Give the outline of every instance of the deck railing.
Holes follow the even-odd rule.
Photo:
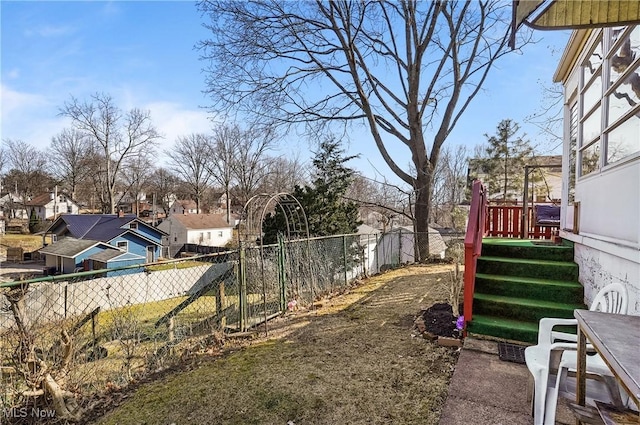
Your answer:
[[[479,180],[475,180],[472,186],[472,194],[468,224],[464,243],[465,247],[464,295],[464,305],[463,312],[466,330],[466,324],[472,320],[472,308],[477,258],[481,255],[482,239],[485,233],[485,226],[487,218],[487,201],[485,188]]]
[[[523,207],[520,205],[515,206],[511,205],[491,205],[487,207],[487,212],[485,224],[486,236],[514,238],[519,238],[523,237]],[[535,224],[534,210],[528,207],[528,220],[529,228],[527,238],[534,239],[551,239],[553,234],[560,227],[547,225],[541,226]]]

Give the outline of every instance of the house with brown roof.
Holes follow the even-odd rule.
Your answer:
[[[192,200],[178,200],[180,199],[174,201],[171,205],[169,209],[169,215],[184,214],[198,214],[197,206],[196,202]]]
[[[60,214],[79,214],[79,206],[70,196],[63,192],[52,191],[40,194],[25,202],[25,205],[30,214],[33,209],[35,211],[35,215],[42,221],[49,220],[54,220]]]
[[[170,250],[171,254],[175,253],[185,244],[192,244],[206,246],[223,247],[233,238],[233,233],[234,221],[230,225],[226,220],[224,214],[172,214],[156,227],[168,234]]]

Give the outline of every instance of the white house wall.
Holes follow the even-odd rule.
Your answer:
[[[585,303],[590,306],[598,291],[608,284],[616,282],[624,284],[627,289],[629,297],[629,314],[640,315],[640,268],[637,262],[631,261],[582,244],[575,244],[575,261],[579,267],[579,280],[583,284],[585,293]]]
[[[640,315],[640,157],[631,155],[628,159],[605,166],[583,177],[577,177],[575,181],[575,201],[580,203],[577,212],[578,232],[573,234],[574,206],[568,204],[570,168],[569,158],[571,137],[570,132],[571,115],[570,106],[578,100],[580,68],[601,30],[595,30],[588,36],[586,41],[581,38],[585,33],[574,33],[575,43],[582,49],[567,76],[555,75],[559,79],[563,78],[565,105],[564,119],[563,184],[561,220],[563,227],[560,236],[575,243],[575,261],[579,267],[579,280],[585,289],[585,302],[589,305],[593,300],[598,290],[613,282],[623,283],[630,293],[630,314]],[[570,61],[575,58],[567,56],[564,61]],[[582,135],[578,131],[578,139]]]
[[[576,184],[576,201],[580,202],[579,217],[580,215],[579,233],[591,235],[596,238],[612,239],[638,245],[640,233],[640,162],[636,160],[627,164],[619,166],[594,176],[588,176]]]
[[[187,230],[187,243],[209,246],[223,247],[231,240],[233,236],[231,228],[225,228],[221,229],[207,229]],[[220,231],[223,236],[218,236]]]

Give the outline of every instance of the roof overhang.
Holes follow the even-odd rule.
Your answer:
[[[576,29],[600,28],[611,26],[635,24],[640,23],[640,2],[625,0],[513,0],[511,40],[511,47],[515,49],[515,35],[519,27],[523,25],[540,30]]]

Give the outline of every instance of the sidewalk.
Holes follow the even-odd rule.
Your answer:
[[[439,424],[444,425],[530,425],[534,423],[531,414],[531,399],[532,385],[526,365],[499,360],[497,342],[467,338],[459,358],[450,384],[448,397],[445,403]],[[556,417],[558,423],[572,423],[572,416],[567,416],[567,412],[560,408]]]

